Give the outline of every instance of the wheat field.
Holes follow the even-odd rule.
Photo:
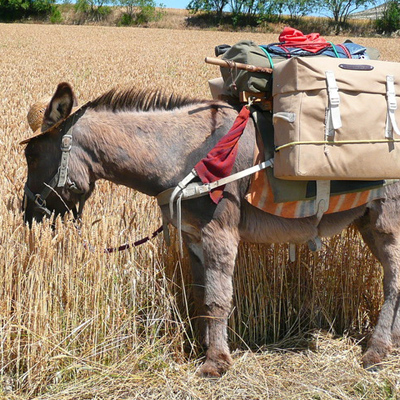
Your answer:
[[[209,98],[207,80],[218,76],[218,69],[204,63],[204,56],[214,56],[214,46],[249,38],[261,44],[277,42],[277,34],[236,33],[186,30],[19,24],[0,24],[0,141],[1,145],[0,258],[0,399],[314,399],[396,399],[400,358],[394,353],[378,374],[365,373],[360,366],[362,339],[375,322],[382,301],[380,268],[353,229],[326,241],[324,253],[312,254],[304,247],[298,247],[296,261],[289,263],[287,246],[241,245],[235,276],[235,300],[230,322],[230,335],[235,361],[233,369],[217,382],[196,378],[196,371],[201,355],[192,337],[190,282],[187,257],[180,258],[175,239],[168,249],[161,235],[141,246],[120,253],[104,254],[103,248],[137,240],[154,232],[162,222],[154,200],[126,188],[101,181],[86,205],[80,232],[71,220],[57,221],[54,232],[48,223],[28,229],[22,222],[21,201],[26,175],[23,147],[17,143],[30,134],[25,116],[31,104],[52,94],[60,81],[71,83],[81,104],[116,86],[134,86],[142,88],[158,88],[184,95]],[[353,38],[358,43],[378,48],[382,59],[400,62],[399,39]],[[326,37],[339,44],[344,38]]]

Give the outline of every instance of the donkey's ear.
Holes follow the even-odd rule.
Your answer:
[[[43,120],[42,129],[41,127],[42,132],[47,130],[60,121],[66,118],[70,115],[73,106],[77,104],[76,98],[73,92],[71,85],[64,82],[59,84],[52,98],[45,111]]]

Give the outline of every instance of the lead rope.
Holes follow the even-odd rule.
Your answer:
[[[147,236],[139,240],[134,242],[131,244],[127,243],[122,245],[118,247],[111,247],[104,249],[104,253],[108,253],[119,252],[126,250],[132,247],[136,247],[147,242],[148,241],[154,238],[163,231],[163,225],[161,225],[157,230],[153,232],[151,236]]]
[[[132,243],[126,243],[122,245],[114,247],[110,247],[104,248],[102,252],[108,254],[117,252],[121,252],[131,248],[136,247],[149,241],[153,239],[157,236],[163,231],[164,227],[162,224],[159,228],[150,235],[143,238]],[[87,250],[91,251],[92,253],[96,252],[94,247],[90,245],[87,241],[83,241],[83,247]],[[79,226],[75,226],[78,231],[79,236],[81,236],[81,231]]]

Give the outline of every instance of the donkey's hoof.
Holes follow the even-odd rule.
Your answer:
[[[379,365],[382,361],[382,359],[380,355],[376,351],[372,350],[367,350],[362,359],[363,367],[369,371],[371,372],[375,372],[379,370]]]
[[[229,369],[233,362],[229,354],[221,354],[215,359],[208,358],[205,362],[201,367],[198,373],[198,376],[212,378],[219,378]]]

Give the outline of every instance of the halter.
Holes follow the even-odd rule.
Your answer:
[[[78,188],[75,182],[72,182],[68,176],[68,165],[70,153],[72,146],[72,138],[73,128],[75,124],[85,112],[91,102],[84,105],[74,113],[68,116],[57,128],[58,131],[66,130],[68,132],[62,136],[60,149],[62,153],[61,156],[59,168],[49,183],[45,183],[42,191],[36,194],[31,191],[27,184],[25,184],[24,190],[26,198],[32,201],[36,205],[36,209],[48,216],[51,216],[52,211],[46,207],[46,198],[57,188],[65,188],[73,192],[81,195],[79,198],[79,208],[74,207],[72,210],[75,219],[78,219],[82,213],[85,200],[85,193]],[[52,132],[51,129],[43,133]],[[26,204],[24,204],[24,208],[26,208]]]

